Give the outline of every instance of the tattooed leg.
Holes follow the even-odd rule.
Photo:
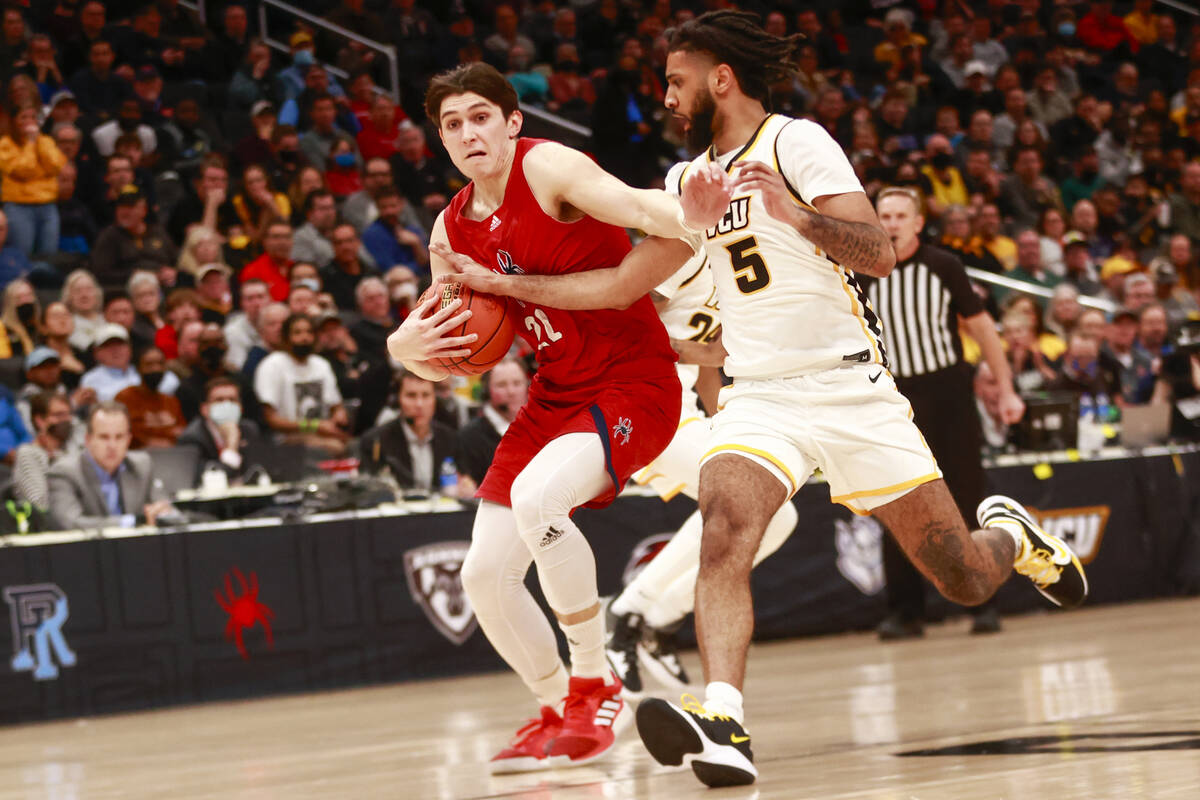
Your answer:
[[[944,482],[937,480],[922,485],[900,498],[876,509],[874,513],[889,530],[912,562],[947,599],[963,605],[977,605],[986,601],[1010,575],[1015,554],[1015,545],[1009,533],[993,528],[969,531]]]

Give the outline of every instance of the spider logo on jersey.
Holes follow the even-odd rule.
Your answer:
[[[613,426],[613,438],[621,437],[619,444],[627,444],[633,431],[632,421],[628,418],[624,417],[620,417],[618,423]]]
[[[498,250],[496,258],[500,271],[507,275],[518,274],[524,274],[524,270],[520,266],[515,264],[510,254],[503,250]]]
[[[710,240],[737,230],[745,229],[749,224],[749,209],[750,197],[733,198],[727,212],[715,227],[707,229],[706,236]]]

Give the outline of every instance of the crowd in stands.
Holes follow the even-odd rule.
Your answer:
[[[428,76],[462,62],[484,60],[504,71],[525,103],[591,128],[589,149],[604,167],[635,186],[655,186],[684,153],[682,132],[663,106],[667,30],[722,0],[311,0],[303,8],[362,36],[396,45],[401,85],[392,88],[385,58],[360,44],[281,16],[270,32],[288,46],[274,50],[257,36],[258,2],[206,2],[207,24],[175,0],[29,0],[4,3],[0,27],[0,202],[0,365],[0,459],[13,469],[12,493],[68,526],[96,517],[153,522],[164,510],[140,479],[146,464],[125,451],[188,444],[237,476],[252,441],[291,441],[333,456],[358,455],[364,469],[388,472],[403,486],[435,491],[453,472],[464,495],[483,474],[489,452],[526,396],[529,359],[506,361],[468,403],[458,388],[397,374],[384,342],[429,281],[428,233],[437,215],[463,184],[420,107]],[[1186,339],[1200,309],[1200,25],[1152,2],[817,2],[748,0],[773,34],[803,33],[796,79],[771,87],[774,110],[817,120],[842,144],[871,196],[887,185],[910,186],[921,193],[928,239],[954,251],[971,267],[1026,282],[1042,295],[978,283],[1002,332],[1021,392],[1060,389],[1109,398],[1111,407],[1172,402],[1179,436],[1200,432],[1200,359]],[[982,368],[975,381],[982,414],[989,415],[989,374]],[[1005,432],[991,426],[993,445],[1004,446]]]

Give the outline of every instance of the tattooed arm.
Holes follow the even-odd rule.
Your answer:
[[[852,193],[814,198],[814,204],[820,213],[814,213],[803,208],[797,208],[797,219],[794,225],[803,236],[825,251],[836,262],[855,272],[878,277],[886,277],[897,263],[891,240],[882,229],[872,206],[864,193]]]
[[[859,191],[815,197],[813,201],[817,214],[792,200],[781,174],[760,162],[739,162],[736,180],[737,190],[760,190],[768,214],[791,225],[802,235],[825,252],[837,263],[857,273],[886,278],[895,265],[896,259],[892,243],[881,227],[875,211],[865,194]],[[690,187],[685,187],[685,195]]]

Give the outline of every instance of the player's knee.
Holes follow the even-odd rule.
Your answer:
[[[461,567],[460,578],[463,588],[475,609],[490,607],[489,595],[496,592],[501,583],[499,562],[495,559],[484,556],[478,547],[472,546],[468,551]]]
[[[706,511],[701,542],[700,568],[702,572],[718,570],[749,571],[756,548],[746,547],[750,537],[745,536],[745,523],[736,515],[730,514],[717,507]]]
[[[987,601],[994,593],[994,588],[980,575],[964,571],[951,580],[945,581],[938,587],[942,594],[951,601],[964,606],[977,606]]]

